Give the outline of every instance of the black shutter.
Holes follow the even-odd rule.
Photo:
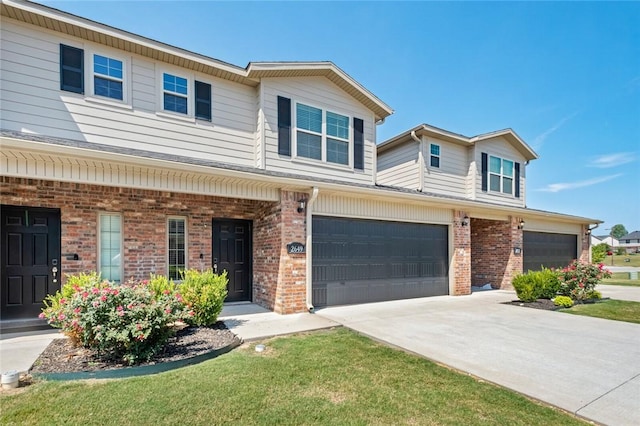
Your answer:
[[[353,118],[354,132],[354,168],[358,170],[364,170],[364,143],[363,124],[363,120],[358,118]]]
[[[195,114],[196,118],[204,120],[211,121],[212,116],[211,99],[211,86],[210,84],[198,81],[195,81]]]
[[[84,50],[60,44],[60,72],[61,90],[84,94],[84,70],[83,66],[84,54]]]
[[[515,162],[515,177],[514,181],[515,187],[515,197],[518,198],[520,197],[520,163]]]
[[[278,96],[278,152],[280,155],[291,156],[291,99]]]
[[[487,153],[481,153],[481,161],[482,183],[482,191],[486,192],[488,189],[488,157]]]

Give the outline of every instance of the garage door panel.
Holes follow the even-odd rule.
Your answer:
[[[344,218],[314,217],[313,222],[313,255],[312,264],[313,286],[313,303],[317,306],[325,306],[361,303],[448,294],[447,266],[448,262],[447,226],[422,224],[390,222]]]
[[[523,269],[525,272],[529,270],[540,270],[543,266],[549,268],[560,268],[569,264],[572,260],[577,258],[577,236],[573,234],[560,234],[526,231],[523,234]]]

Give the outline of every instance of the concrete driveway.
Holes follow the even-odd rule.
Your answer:
[[[370,304],[326,308],[318,311],[317,315],[325,317],[373,338],[421,355],[601,423],[612,425],[640,425],[640,325],[506,305],[499,303],[515,299],[515,293],[506,291],[486,291],[458,297],[445,296]]]

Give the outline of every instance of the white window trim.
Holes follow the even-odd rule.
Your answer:
[[[498,194],[509,197],[515,197],[515,188],[517,183],[515,173],[515,167],[516,161],[496,155],[488,154],[487,174],[488,184],[488,189],[490,193]],[[512,176],[507,176],[503,174],[503,165],[504,161],[510,161],[513,165],[513,172]],[[498,174],[491,171],[491,157],[500,159],[500,173]],[[496,191],[491,189],[491,175],[499,176],[500,190]],[[503,191],[503,178],[511,178],[512,184],[511,192],[509,193]]]
[[[102,211],[98,213],[97,228],[97,271],[100,273],[102,269],[101,258],[101,218],[104,216],[119,216],[121,221],[121,227],[120,250],[120,283],[124,283],[124,218],[123,214],[119,212],[114,212]]]
[[[123,56],[106,51],[93,49],[89,48],[85,48],[84,68],[85,88],[85,98],[87,101],[129,109],[132,109],[131,102],[131,61],[129,57]],[[122,84],[123,100],[118,100],[113,98],[101,96],[95,94],[94,74],[94,55],[98,55],[121,61],[123,65],[123,73]]]
[[[439,144],[434,143],[430,143],[429,146],[429,167],[440,169],[442,164],[441,162],[442,146]],[[434,157],[438,158],[438,166],[432,166],[431,163],[431,158]],[[431,149],[432,146],[437,146],[439,154],[438,155],[432,154]]]
[[[185,216],[167,216],[166,223],[166,250],[167,248],[166,257],[167,261],[166,268],[166,276],[169,277],[169,271],[170,267],[169,260],[169,220],[184,220],[184,228],[185,250],[184,248],[185,256],[185,270],[189,268],[188,246],[188,238],[189,234],[188,229],[188,218]]]
[[[156,74],[157,104],[156,115],[160,117],[181,120],[195,123],[195,97],[194,93],[195,85],[195,77],[193,73],[186,72],[180,69],[167,67],[163,68],[159,67]],[[183,114],[167,110],[164,107],[164,73],[187,79],[187,114]]]
[[[317,165],[320,164],[341,170],[353,170],[354,158],[354,138],[353,115],[331,108],[325,108],[318,106],[314,103],[303,100],[298,100],[292,99],[292,159],[298,162]],[[297,126],[297,105],[300,104],[318,109],[322,111],[322,135],[306,129],[300,129],[300,131],[321,136],[321,159],[319,160],[297,155],[297,148],[298,144],[297,137],[297,133],[299,129]],[[349,136],[348,140],[344,140],[338,137],[329,136],[327,133],[327,120],[326,115],[327,111],[336,114],[347,117],[349,126]],[[348,142],[348,164],[342,164],[327,161],[327,138]]]

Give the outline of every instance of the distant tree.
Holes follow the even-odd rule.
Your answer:
[[[625,225],[619,224],[615,224],[611,229],[611,234],[614,238],[618,239],[622,237],[623,236],[628,234],[628,232],[624,226]]]
[[[603,261],[604,261],[606,255],[610,248],[609,248],[608,244],[604,243],[603,243],[593,246],[592,247],[592,262],[595,263],[599,263]]]

